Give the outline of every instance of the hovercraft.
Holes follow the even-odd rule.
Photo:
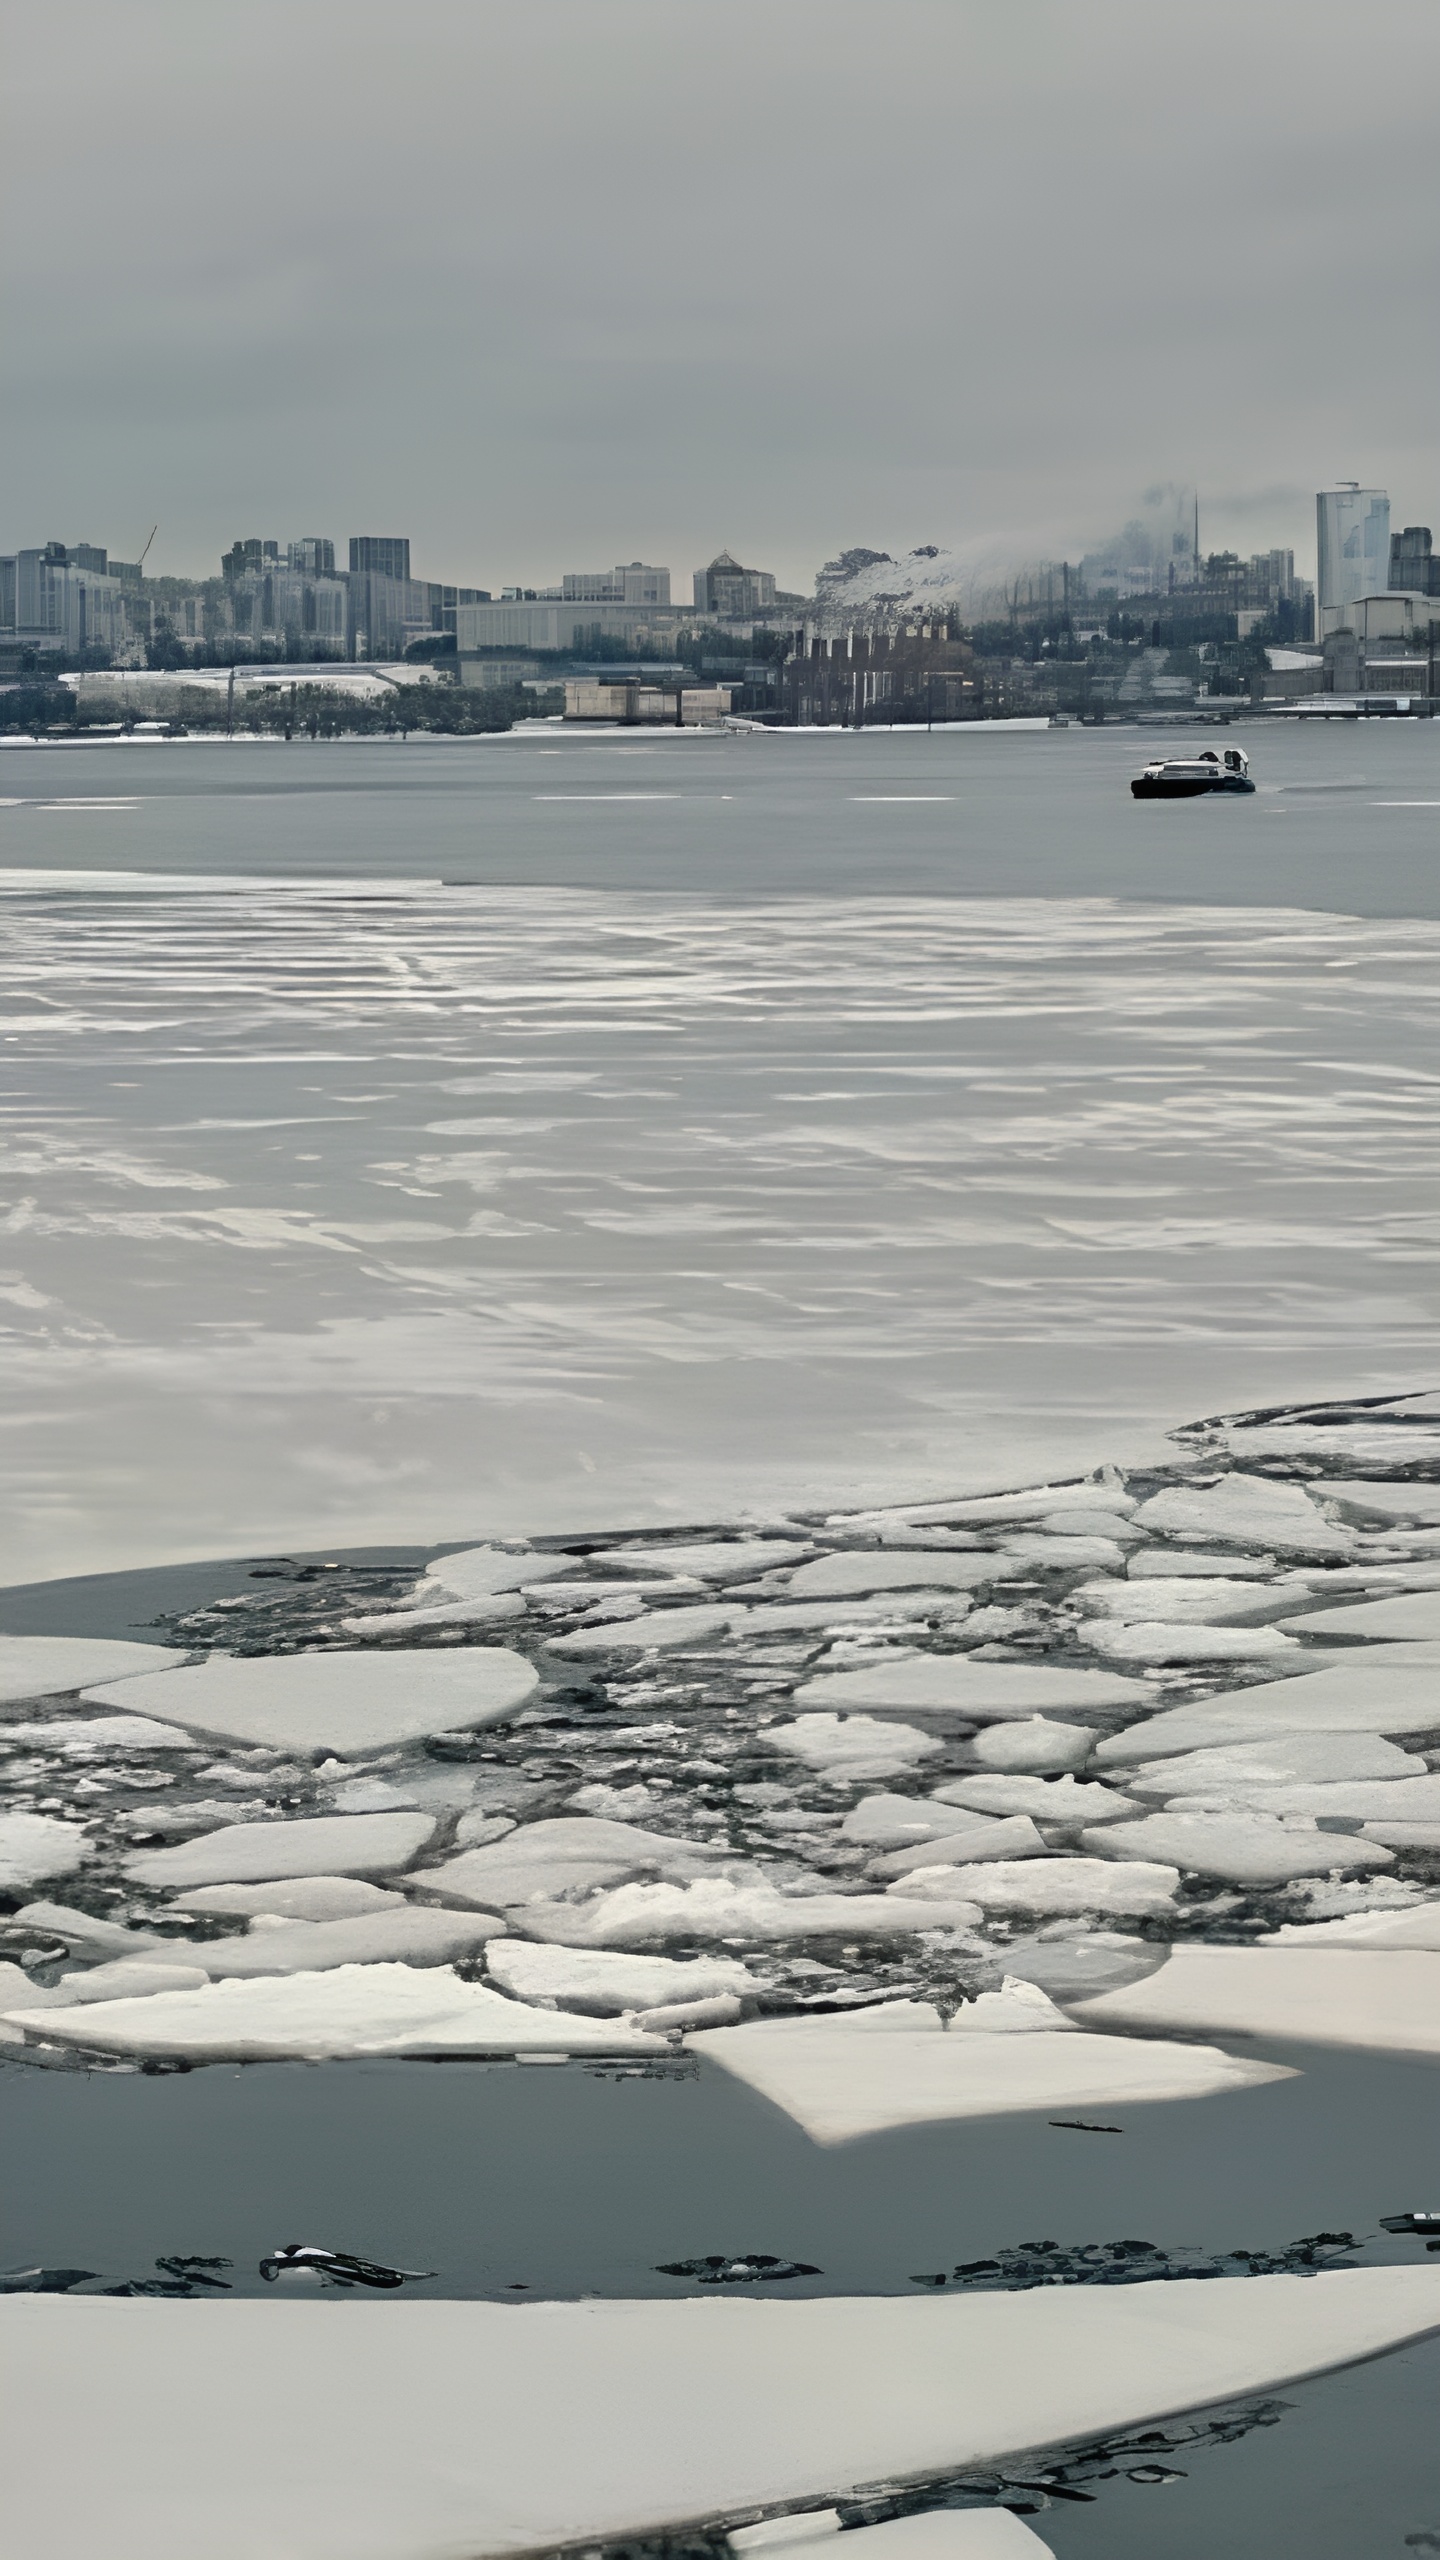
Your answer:
[[[1138,799],[1190,798],[1211,793],[1253,793],[1256,787],[1249,774],[1248,760],[1242,749],[1228,746],[1221,755],[1211,748],[1190,759],[1153,759],[1131,783],[1132,795]]]

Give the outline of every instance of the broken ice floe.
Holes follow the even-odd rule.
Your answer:
[[[322,1875],[362,1877],[390,1873],[408,1866],[436,1828],[430,1816],[415,1813],[325,1816],[309,1820],[253,1822],[220,1828],[173,1847],[144,1852],[127,1860],[127,1871],[137,1882],[177,1890],[214,1883],[257,1882]]]
[[[239,1742],[305,1750],[329,1749],[341,1757],[439,1733],[483,1726],[511,1715],[537,1688],[536,1672],[521,1656],[504,1649],[467,1648],[457,1651],[342,1652],[243,1658],[216,1656],[194,1668],[140,1673],[85,1689],[92,1702],[152,1714],[195,1731]]]
[[[1128,2025],[1151,2031],[1224,2033],[1346,2045],[1401,2053],[1440,2054],[1440,1954],[1404,1944],[1340,1943],[1333,1939],[1319,1945],[1292,1942],[1261,1947],[1177,1946],[1161,1968],[1145,1980],[1086,2001],[1079,2012],[1087,2024],[1105,2028]]]
[[[643,2033],[629,2023],[531,2007],[459,1978],[449,1967],[420,1970],[408,1963],[346,1964],[331,1971],[224,1980],[140,1997],[58,2008],[8,2010],[4,2022],[41,2041],[73,2044],[90,2050],[152,2057],[263,2060],[445,2055],[504,2056],[523,2052],[664,2054],[664,2038]]]
[[[1154,1690],[1144,1682],[1087,1667],[1064,1668],[1046,1664],[978,1662],[960,1655],[923,1654],[888,1660],[877,1658],[866,1667],[818,1676],[796,1689],[796,1706],[809,1710],[946,1710],[975,1721],[1023,1718],[1067,1708],[1143,1707],[1154,1703]]]
[[[89,1703],[0,1722],[13,1865],[12,1895],[71,1871],[93,1913],[6,1930],[6,2005],[57,2011],[248,1981],[481,1965],[487,1944],[513,2007],[566,2001],[558,1965],[677,1966],[618,2003],[660,2026],[810,2000],[875,2000],[901,1972],[970,2014],[1004,1974],[1065,1998],[1123,1988],[1163,1963],[1166,1942],[1374,1916],[1363,1898],[1416,1896],[1440,1851],[1440,1785],[1422,1746],[1440,1740],[1440,1562],[1395,1563],[1398,1519],[1424,1540],[1437,1488],[1286,1482],[1281,1462],[1261,1454],[1227,1470],[1188,1456],[1177,1478],[1103,1479],[750,1533],[475,1548],[438,1560],[407,1593],[398,1573],[347,1585],[387,1596],[362,1622],[312,1616],[309,1635],[260,1595],[238,1651],[183,1669],[173,1648],[123,1647],[67,1657]],[[180,1625],[209,1643],[244,1635],[245,1598]],[[286,1565],[286,1588],[321,1610],[323,1569]],[[483,1610],[505,1611],[507,1648],[486,1641]],[[1099,1667],[1121,1647],[1148,1676]],[[168,1893],[173,1918],[132,1901]]]
[[[92,1683],[159,1671],[184,1660],[184,1654],[171,1648],[130,1641],[71,1637],[0,1635],[0,1704],[70,1693]]]
[[[0,1812],[0,1891],[21,1890],[47,1879],[72,1873],[92,1855],[91,1845],[81,1827],[47,1814],[24,1811]]]
[[[1171,1862],[1174,1868],[1240,1885],[1273,1887],[1293,1878],[1336,1871],[1384,1867],[1392,1863],[1393,1854],[1371,1840],[1326,1832],[1307,1822],[1287,1823],[1278,1816],[1238,1809],[1232,1812],[1208,1813],[1187,1808],[1147,1814],[1082,1834],[1082,1843],[1100,1857],[1127,1861],[1139,1857]]]
[[[1234,2058],[1213,2047],[1034,2027],[1016,2034],[1012,2018],[947,2034],[934,2011],[905,2003],[848,2017],[764,2020],[692,2035],[689,2048],[729,2071],[791,2115],[815,2141],[828,2146],[899,2126],[1064,2106],[1157,2102],[1256,2086],[1287,2074],[1276,2065]],[[1023,1994],[998,1995],[1020,2004]]]
[[[490,1977],[515,1997],[537,2005],[573,2008],[586,2014],[612,2015],[704,2001],[717,1996],[752,1993],[765,1988],[763,1981],[737,1959],[714,1956],[678,1960],[662,1956],[584,1949],[502,1937],[489,1940],[485,1967]]]
[[[1134,1516],[1138,1526],[1179,1537],[1272,1548],[1280,1553],[1322,1557],[1348,1553],[1355,1543],[1353,1531],[1327,1519],[1303,1487],[1236,1470],[1203,1488],[1176,1487],[1163,1490],[1141,1505]]]

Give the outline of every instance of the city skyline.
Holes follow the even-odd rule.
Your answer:
[[[1412,166],[1427,166],[1440,26],[1424,0],[1391,0],[1366,37],[1367,79],[1296,0],[1217,0],[1206,16],[1203,113],[1191,20],[1128,0],[1032,0],[1023,13],[926,0],[886,14],[883,45],[856,0],[782,10],[735,0],[725,37],[675,0],[557,0],[541,14],[442,0],[399,34],[377,0],[252,0],[241,13],[81,0],[59,21],[34,12],[11,29],[5,158],[18,219],[9,226],[11,367],[4,414],[11,487],[33,492],[34,538],[84,516],[131,559],[158,518],[154,568],[190,576],[243,526],[406,521],[418,561],[475,584],[550,583],[568,566],[643,554],[689,571],[726,542],[798,589],[841,546],[971,548],[978,566],[1089,547],[1153,478],[1202,485],[1209,546],[1310,548],[1314,489],[1350,475],[1388,487],[1399,513],[1423,513],[1440,353],[1409,316],[1435,303],[1432,231],[1414,218]],[[1355,324],[1365,347],[1406,347],[1406,397],[1383,401]],[[423,138],[422,181],[393,156],[399,130]],[[64,96],[65,182],[56,184],[51,100]]]

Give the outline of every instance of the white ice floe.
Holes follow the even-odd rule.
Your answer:
[[[122,1640],[0,1634],[0,1704],[77,1691],[91,1683],[162,1670],[185,1661],[184,1650]]]
[[[108,1961],[88,1971],[67,1974],[58,1987],[71,2005],[150,1997],[166,1992],[201,1989],[209,1978],[206,1970],[190,1961],[188,1951],[181,1945],[171,1954],[142,1955]]]
[[[1440,1823],[1383,1818],[1367,1819],[1363,1825],[1363,1838],[1393,1850],[1417,1850],[1434,1854],[1440,1851]]]
[[[126,1860],[126,1872],[141,1883],[170,1890],[214,1883],[258,1882],[317,1875],[363,1876],[389,1873],[406,1867],[434,1833],[434,1819],[418,1812],[267,1821],[230,1825],[171,1847],[143,1852]]]
[[[1405,1909],[1376,1909],[1359,1911],[1326,1920],[1303,1923],[1287,1923],[1258,1943],[1279,1946],[1375,1945],[1427,1950],[1440,1955],[1440,1900],[1416,1903]]]
[[[947,1710],[977,1722],[1026,1717],[1070,1707],[1143,1706],[1154,1702],[1151,1684],[1091,1668],[1070,1669],[1048,1664],[979,1662],[961,1655],[928,1654],[887,1659],[878,1653],[873,1663],[842,1672],[822,1674],[795,1690],[796,1708],[840,1710],[860,1709]]]
[[[89,1717],[65,1716],[0,1725],[0,1741],[82,1757],[102,1752],[107,1759],[128,1752],[197,1747],[194,1736],[185,1729],[138,1715],[104,1715]]]
[[[1405,1648],[1393,1644],[1374,1656],[1357,1652],[1354,1659],[1239,1689],[1159,1713],[1098,1743],[1094,1756],[1097,1767],[1143,1761],[1233,1742],[1268,1741],[1279,1731],[1356,1732],[1402,1735],[1440,1729],[1440,1646]]]
[[[1364,1637],[1389,1641],[1440,1639],[1440,1589],[1403,1595],[1395,1595],[1333,1608],[1318,1607],[1302,1615],[1286,1616],[1280,1624],[1298,1633],[1319,1637]]]
[[[962,2004],[948,2021],[950,2032],[1000,2034],[1075,2031],[1075,2024],[1038,1985],[1007,1973],[998,1992],[989,1990]]]
[[[725,1582],[750,1578],[764,1571],[800,1562],[813,1553],[813,1544],[776,1537],[756,1537],[747,1539],[633,1546],[607,1550],[603,1561],[609,1569],[621,1571],[659,1571],[691,1575],[703,1581]]]
[[[168,1941],[167,1951],[178,1961],[199,1967],[203,1975],[214,1980],[329,1970],[341,1966],[401,1962],[418,1966],[449,1964],[473,1955],[488,1939],[503,1934],[506,1924],[499,1916],[398,1904],[392,1909],[318,1921],[257,1914],[247,1935],[204,1941]]]
[[[538,1686],[538,1675],[522,1657],[507,1649],[466,1647],[451,1651],[417,1648],[373,1652],[341,1650],[286,1656],[214,1657],[198,1667],[148,1674],[85,1690],[86,1701],[154,1714],[199,1732],[243,1743],[301,1750],[327,1749],[339,1757],[445,1732],[487,1725],[511,1715]]]
[[[1098,1736],[1095,1728],[1065,1723],[1039,1716],[991,1726],[975,1737],[975,1756],[988,1770],[1042,1774],[1079,1770],[1088,1758]]]
[[[644,1945],[685,1938],[742,1944],[837,1936],[856,1939],[944,1928],[967,1930],[979,1917],[979,1897],[964,1895],[957,1880],[954,1902],[943,1905],[894,1894],[785,1894],[766,1884],[707,1878],[687,1884],[625,1884],[587,1904],[525,1904],[510,1915],[529,1935],[555,1943],[597,1947]]]
[[[72,2005],[73,1994],[61,1987],[43,1988],[34,1984],[21,1966],[7,1959],[0,1961],[0,2044],[19,2045],[25,2042],[25,2033],[19,2026],[9,2023],[6,2013],[23,2005],[34,2009]]]
[[[969,1816],[964,1828],[926,1842],[887,1852],[869,1861],[866,1874],[879,1879],[914,1878],[918,1890],[920,1876],[932,1877],[949,1868],[973,1862],[1046,1856],[1046,1844],[1029,1816],[995,1817],[975,1813]],[[949,1889],[953,1894],[953,1883],[947,1878]]]
[[[328,1971],[217,1981],[201,1987],[33,2013],[17,2006],[6,2019],[32,2037],[108,2052],[218,2060],[325,2059],[435,2054],[504,2055],[526,2050],[565,2052],[665,2051],[664,2043],[619,2022],[539,2010],[459,1979],[448,1966],[423,1970],[407,1963],[350,1964]]]
[[[81,1827],[46,1814],[23,1811],[0,1812],[0,1891],[21,1890],[47,1879],[71,1873],[92,1856],[92,1845]]]
[[[983,1529],[1018,1521],[1036,1521],[1065,1512],[1102,1510],[1122,1517],[1135,1513],[1137,1506],[1117,1478],[1038,1486],[1015,1491],[831,1516],[826,1525],[831,1529],[863,1531],[884,1524],[942,1524]]]
[[[1023,1774],[980,1773],[944,1783],[934,1791],[934,1804],[966,1807],[979,1812],[1008,1815],[1029,1814],[1035,1821],[1072,1828],[1123,1818],[1133,1810],[1128,1797],[1095,1781],[1079,1780],[1068,1774],[1054,1780]]]
[[[1076,1856],[1007,1863],[969,1865],[954,1870],[958,1892],[987,1912],[1018,1912],[1051,1917],[1069,1914],[1110,1911],[1130,1916],[1171,1915],[1180,1875],[1176,1865],[1137,1858],[1113,1864],[1098,1856]],[[1108,1835],[1099,1831],[1093,1837],[1098,1842]]]
[[[969,1605],[965,1592],[927,1583],[924,1587],[908,1588],[896,1593],[824,1600],[778,1600],[753,1606],[734,1618],[734,1631],[751,1641],[782,1633],[918,1622],[942,1616],[949,1621],[966,1615]]]
[[[1231,1551],[1213,1551],[1169,1545],[1143,1548],[1128,1557],[1126,1571],[1132,1579],[1210,1578],[1268,1580],[1276,1576],[1277,1560],[1273,1555],[1249,1556]]]
[[[1187,1808],[1149,1814],[1082,1834],[1083,1845],[1100,1857],[1153,1859],[1169,1862],[1183,1870],[1239,1886],[1262,1887],[1278,1885],[1298,1877],[1376,1868],[1391,1864],[1393,1853],[1364,1838],[1320,1830],[1310,1823],[1283,1823],[1278,1816],[1238,1809],[1209,1813]]]
[[[1313,2373],[1397,2348],[1440,2327],[1440,2270],[1424,2263],[1290,2277],[883,2298],[396,2302],[234,2300],[187,2303],[18,2294],[0,2301],[0,2348],[8,2424],[6,2495],[9,2536],[26,2559],[252,2560],[283,2542],[287,2560],[518,2560],[518,2555],[672,2533],[790,2503],[847,2498],[868,2481],[932,2478],[1291,2384]],[[998,2540],[998,2519],[970,2514],[908,2520],[910,2560],[1042,2560],[1023,2525]],[[72,2459],[77,2410],[84,2412],[85,2459]],[[1012,2057],[1047,2040],[1009,2038]],[[1092,2040],[1054,2039],[1069,2054]]]
[[[1280,1733],[1264,1740],[1216,1745],[1127,1770],[1124,1784],[1131,1795],[1166,1799],[1306,1782],[1320,1784],[1358,1780],[1390,1781],[1425,1776],[1427,1763],[1420,1756],[1403,1751],[1376,1734],[1303,1732]]]
[[[803,1713],[790,1723],[768,1727],[759,1738],[765,1747],[833,1776],[854,1779],[899,1774],[941,1751],[942,1745],[931,1735],[908,1725],[861,1714]],[[797,1693],[797,1702],[825,1684],[815,1683]]]
[[[1086,2025],[1233,2034],[1425,2054],[1440,2054],[1440,1953],[1393,1944],[1340,1945],[1332,1941],[1316,1946],[1293,1944],[1238,1947],[1176,1946],[1164,1966],[1145,1980],[1076,2005]]]
[[[1406,1778],[1325,1782],[1298,1780],[1213,1787],[1202,1801],[1241,1802],[1258,1813],[1282,1816],[1298,1815],[1317,1819],[1332,1816],[1372,1823],[1440,1824],[1440,1775],[1427,1773]]]
[[[891,1548],[872,1552],[839,1551],[817,1558],[790,1577],[789,1589],[797,1599],[847,1597],[923,1586],[962,1591],[983,1585],[1005,1570],[1004,1560],[979,1551],[948,1555],[927,1548],[913,1553]]]
[[[897,2517],[886,2523],[855,2528],[865,2535],[866,2551],[854,2560],[1044,2560],[1049,2548],[1007,2508],[939,2508]],[[837,2509],[790,2516],[732,2532],[727,2539],[733,2553],[790,2553],[840,2530]]]
[[[491,1940],[486,1953],[486,1973],[512,1996],[528,2002],[571,2007],[584,2013],[611,2015],[758,1991],[766,1986],[738,1960],[717,1955],[678,1961],[664,1956],[574,1948],[502,1936]]]
[[[547,1652],[569,1657],[600,1654],[619,1649],[643,1650],[701,1644],[717,1639],[746,1616],[739,1603],[730,1607],[722,1603],[644,1611],[638,1616],[580,1628],[565,1635],[546,1639]]]
[[[840,1825],[840,1838],[854,1844],[889,1849],[948,1836],[956,1827],[954,1814],[941,1802],[881,1792],[864,1798],[846,1814]]]
[[[1278,1617],[1287,1606],[1296,1606],[1308,1596],[1314,1582],[1300,1575],[1290,1575],[1258,1584],[1227,1571],[1196,1577],[1152,1571],[1135,1582],[1105,1577],[1086,1583],[1071,1593],[1070,1602],[1091,1619],[1110,1617],[1118,1621],[1193,1625]]]
[[[185,1911],[236,1917],[262,1916],[318,1922],[345,1919],[401,1907],[402,1895],[357,1878],[332,1875],[314,1875],[252,1883],[209,1884],[185,1891]]]
[[[1320,1482],[1315,1489],[1321,1494],[1384,1520],[1440,1525],[1440,1485],[1422,1483],[1388,1482],[1360,1479],[1337,1479]]]
[[[1307,1657],[1295,1638],[1268,1626],[1243,1627],[1149,1621],[1118,1624],[1108,1618],[1083,1621],[1076,1631],[1081,1641],[1121,1661],[1159,1666],[1188,1662],[1218,1661],[1290,1656],[1302,1664]]]
[[[47,1900],[24,1905],[13,1917],[12,1928],[32,1933],[37,1939],[59,1938],[75,1949],[87,1951],[97,1958],[129,1957],[151,1947],[163,1950],[169,1942],[158,1934],[130,1928]]]
[[[518,1591],[477,1599],[440,1601],[409,1608],[346,1617],[340,1622],[347,1633],[363,1636],[388,1635],[439,1624],[471,1625],[497,1623],[524,1617],[527,1605]]]
[[[526,1550],[513,1551],[489,1545],[455,1551],[432,1562],[417,1585],[410,1605],[420,1607],[455,1601],[463,1603],[513,1593],[574,1569],[574,1557]]]
[[[947,2033],[902,2017],[884,2034],[885,2011],[853,2015],[761,2020],[687,2038],[687,2047],[742,2079],[800,2123],[812,2140],[825,2146],[908,2125],[1051,2108],[1150,2102],[1233,2091],[1289,2075],[1275,2066],[1236,2058],[1210,2047],[1057,2031],[1016,2034],[1011,2026]]]
[[[1060,1570],[1120,1568],[1124,1562],[1123,1544],[1107,1537],[1091,1535],[1066,1535],[1052,1528],[1031,1533],[1007,1533],[1004,1543],[1005,1555],[1012,1567],[1016,1563]]]
[[[492,1844],[465,1849],[458,1857],[423,1871],[417,1880],[425,1891],[491,1909],[597,1890],[646,1872],[679,1880],[712,1870],[723,1852],[714,1846],[652,1832],[628,1823],[582,1815],[558,1817],[523,1825]]]
[[[1308,1494],[1295,1484],[1233,1471],[1211,1487],[1170,1487],[1143,1503],[1134,1516],[1141,1527],[1176,1537],[1272,1548],[1282,1553],[1321,1556],[1347,1554],[1355,1544],[1354,1532],[1327,1520]]]

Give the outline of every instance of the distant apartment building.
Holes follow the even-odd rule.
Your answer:
[[[595,602],[549,596],[514,594],[495,601],[456,607],[456,637],[460,654],[495,650],[572,654],[586,650],[598,641],[616,641],[627,649],[673,645],[676,634],[693,618],[683,609],[666,603],[642,605]]]
[[[1387,493],[1348,482],[1317,494],[1317,559],[1316,636],[1322,641],[1336,630],[1347,626],[1349,608],[1362,597],[1384,592],[1389,582],[1390,542],[1390,511]]]
[[[655,606],[670,607],[670,570],[635,561],[604,572],[564,572],[560,593],[562,601],[639,608]]]
[[[1440,558],[1434,554],[1431,528],[1427,526],[1410,526],[1390,536],[1388,589],[1440,597]]]
[[[728,551],[722,551],[707,567],[694,573],[694,608],[705,619],[725,622],[750,620],[776,607],[777,583],[773,573],[743,567]]]
[[[10,659],[24,652],[69,659],[97,649],[116,659],[130,655],[138,642],[127,605],[127,581],[110,572],[107,551],[100,546],[53,541],[0,558],[0,645]]]
[[[250,537],[237,540],[221,559],[227,620],[238,644],[257,650],[281,644],[294,656],[334,657],[344,654],[347,647],[348,581],[334,571],[334,543],[323,537],[305,537],[282,546],[276,539]],[[169,617],[176,638],[192,637],[189,627],[183,634]],[[187,612],[187,626],[195,618]]]
[[[395,582],[408,583],[411,577],[410,546],[408,537],[349,537],[349,570],[351,574],[374,574]]]

